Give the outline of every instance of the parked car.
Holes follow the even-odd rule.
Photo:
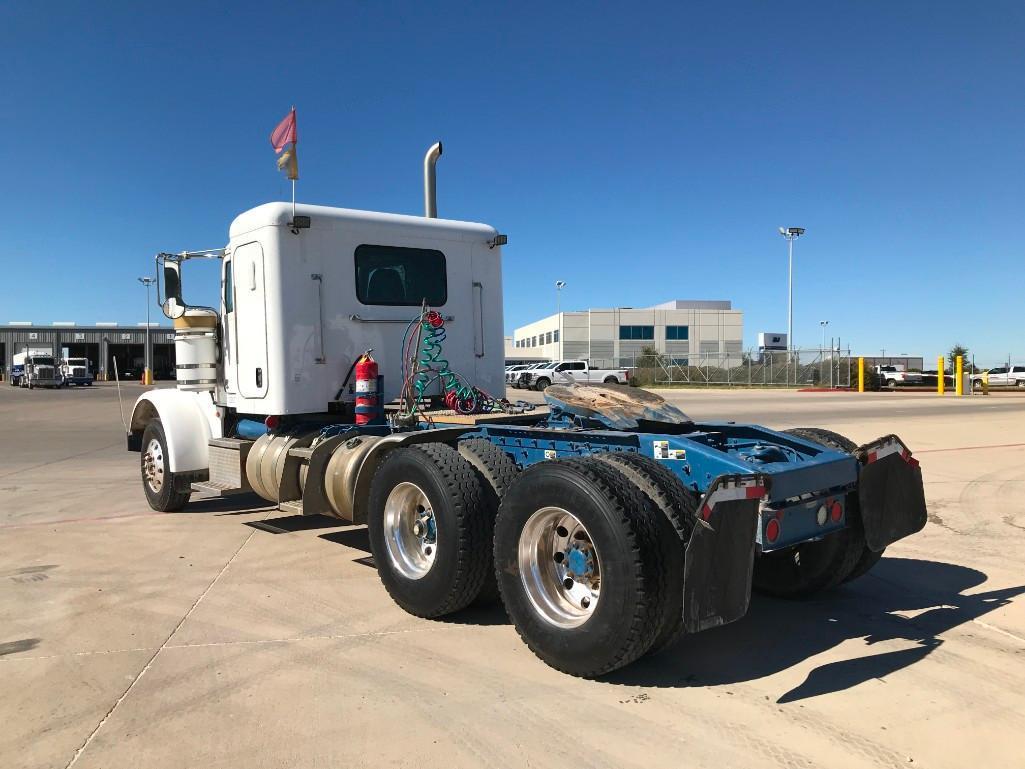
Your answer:
[[[896,366],[890,365],[880,365],[876,367],[876,371],[879,375],[882,385],[892,388],[904,385],[923,385],[923,377],[921,373],[904,371]]]
[[[555,382],[557,384],[571,381],[581,383],[627,384],[629,380],[629,371],[625,369],[597,369],[591,368],[588,362],[583,360],[557,361],[547,367],[528,371],[523,373],[520,378],[520,386],[542,391]]]
[[[528,365],[519,371],[514,373],[514,378],[512,385],[517,388],[529,388],[535,374],[542,371],[549,371],[557,366],[559,362],[547,362]]]
[[[514,386],[519,373],[529,368],[535,364],[517,364],[506,367],[505,380],[507,386]]]
[[[1012,386],[1021,388],[1025,388],[1025,366],[1012,366],[995,368],[988,370],[988,385],[991,387],[1001,387]],[[980,388],[984,377],[982,373],[972,374],[971,381],[973,389]]]

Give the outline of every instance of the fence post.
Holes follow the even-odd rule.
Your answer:
[[[865,389],[865,372],[864,357],[858,357],[858,393],[864,393]]]
[[[955,392],[957,396],[963,396],[963,356],[959,355],[955,359]]]
[[[937,393],[942,396],[945,392],[945,360],[944,356],[938,356],[938,364],[937,389]]]

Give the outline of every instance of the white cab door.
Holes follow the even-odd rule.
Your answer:
[[[234,310],[236,387],[243,398],[262,398],[266,396],[268,387],[267,317],[266,309],[264,257],[262,247],[257,241],[236,248],[233,253],[233,268],[235,288],[235,306]]]

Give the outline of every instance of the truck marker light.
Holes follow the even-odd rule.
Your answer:
[[[816,515],[817,524],[821,526],[825,525],[829,517],[829,511],[826,504],[819,505]]]
[[[765,530],[765,537],[768,542],[772,543],[778,540],[781,532],[781,526],[779,522],[776,518],[772,518],[766,525]]]
[[[836,523],[840,521],[843,515],[843,511],[842,507],[839,502],[834,500],[830,507],[830,516],[832,521]]]
[[[280,422],[280,417],[276,415],[270,415],[265,418],[264,423],[269,429],[275,429],[279,426]]]

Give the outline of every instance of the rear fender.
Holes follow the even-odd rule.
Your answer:
[[[897,436],[888,435],[860,447],[855,453],[861,465],[858,491],[860,512],[867,546],[872,551],[879,552],[893,542],[921,530],[928,520],[921,469],[918,462]]]
[[[684,627],[687,632],[694,633],[735,621],[746,614],[750,600],[760,502],[769,492],[769,477],[762,475],[723,475],[713,480],[698,509],[700,518],[686,547],[683,588]]]
[[[161,421],[167,443],[169,471],[173,473],[206,470],[209,466],[208,443],[212,437],[222,437],[217,409],[208,394],[183,391],[176,389],[159,389],[148,391],[139,397],[132,412],[128,442],[129,450],[141,450],[142,435],[145,428],[154,418]]]
[[[449,443],[456,441],[460,435],[476,428],[449,428],[422,430],[387,435],[379,440],[365,456],[355,477],[354,486],[351,496],[354,508],[351,512],[351,521],[356,524],[367,523],[367,502],[369,498],[371,480],[377,468],[388,453],[398,448],[424,443],[432,443],[436,442]]]

